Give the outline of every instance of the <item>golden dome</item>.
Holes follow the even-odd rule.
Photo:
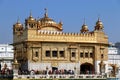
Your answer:
[[[85,24],[83,24],[82,27],[83,28],[81,29],[88,30],[88,26]]]
[[[22,24],[20,23],[19,18],[16,23],[13,25],[13,29],[19,31],[24,29]]]
[[[31,16],[29,16],[28,20],[36,20]]]
[[[42,23],[57,23],[55,22],[54,21],[54,20],[48,17],[45,17],[38,20]]]
[[[17,21],[14,25],[14,26],[18,26],[19,27],[23,25],[20,23],[19,17]]]
[[[30,11],[30,16],[26,19],[29,21],[31,21],[35,20],[33,17],[31,12]]]
[[[83,33],[90,31],[89,30],[87,25],[85,23],[84,25],[83,23],[82,28],[80,31]]]
[[[58,22],[56,22],[51,18],[48,17],[47,9],[45,9],[44,17],[37,20],[37,24],[39,29],[43,29],[41,28],[45,27],[43,28],[47,27],[51,27],[52,29],[52,30],[56,30],[61,31],[62,29],[62,22],[56,23]],[[46,28],[46,30],[49,30],[49,28]],[[53,29],[53,28],[54,28],[55,29]]]
[[[96,25],[103,25],[102,21],[98,18],[98,22],[97,20]]]
[[[45,12],[44,17],[39,19],[38,22],[44,23],[48,23],[55,24],[57,23],[52,19],[48,17],[47,9],[45,7]]]
[[[98,21],[96,23],[95,30],[103,30],[104,27],[102,22],[98,17]]]

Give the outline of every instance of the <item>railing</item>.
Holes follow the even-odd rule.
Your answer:
[[[85,79],[83,78],[98,78],[102,79],[103,78],[107,78],[101,75],[15,75],[13,76],[19,79],[23,78],[26,79],[24,78],[28,78],[32,79],[30,78],[39,79],[43,79],[47,78],[51,79],[55,78],[59,78],[63,79],[64,78],[65,79],[74,78],[78,79],[77,78],[81,79],[79,78],[83,79],[81,78]]]

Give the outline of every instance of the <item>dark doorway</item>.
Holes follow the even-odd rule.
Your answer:
[[[80,68],[80,74],[93,74],[94,72],[94,66],[92,64],[88,63],[85,63],[81,65]]]
[[[52,73],[55,74],[57,73],[58,69],[57,67],[52,67]]]

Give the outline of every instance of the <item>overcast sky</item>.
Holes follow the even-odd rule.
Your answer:
[[[109,42],[114,42],[112,43],[119,42],[120,40],[120,0],[0,0],[0,39],[0,44],[11,43],[13,42],[13,36],[12,32],[13,24],[15,24],[19,16],[21,24],[24,24],[24,20],[29,16],[31,10],[33,18],[43,17],[44,15],[44,8],[47,8],[48,10],[48,16],[57,22],[61,21],[63,22],[63,26],[64,32],[80,32],[80,30],[85,18],[85,21],[90,31],[94,30],[94,28],[95,24],[98,19],[99,16],[102,22],[103,22],[104,28],[105,33],[109,36]]]

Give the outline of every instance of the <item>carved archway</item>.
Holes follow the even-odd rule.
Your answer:
[[[93,65],[89,63],[84,63],[80,65],[80,74],[94,74],[95,70],[94,72],[94,65]]]

